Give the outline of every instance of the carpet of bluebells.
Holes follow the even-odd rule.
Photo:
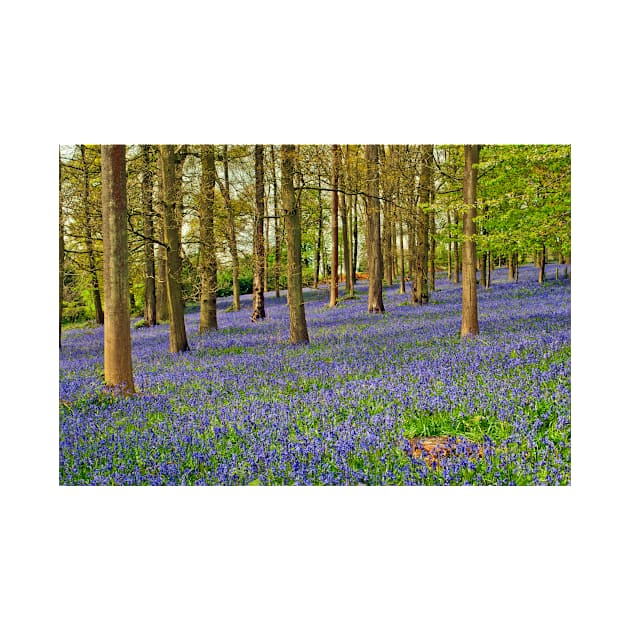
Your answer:
[[[227,312],[231,298],[218,299],[220,330],[199,336],[199,309],[186,313],[186,323],[191,352],[169,354],[168,325],[132,329],[133,363],[137,396],[117,397],[103,389],[103,328],[77,328],[64,331],[60,365],[59,483],[63,485],[565,485],[570,483],[570,279],[555,280],[555,267],[550,265],[546,284],[537,284],[535,267],[522,267],[518,283],[508,282],[505,269],[496,269],[490,290],[478,289],[480,337],[461,340],[461,289],[439,274],[430,305],[414,305],[394,287],[384,289],[385,315],[367,314],[367,283],[358,283],[358,299],[341,301],[336,309],[328,309],[328,291],[304,289],[310,345],[291,346],[288,341],[288,309],[285,296],[266,295],[267,320],[250,323],[251,296],[243,296],[241,312]],[[409,437],[449,435],[450,453],[434,461],[412,455]]]

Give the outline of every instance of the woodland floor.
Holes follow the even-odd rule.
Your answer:
[[[496,269],[490,290],[479,289],[479,337],[460,340],[461,286],[454,286],[440,273],[429,305],[415,306],[393,286],[384,288],[385,315],[366,313],[367,282],[359,281],[357,299],[342,301],[330,310],[326,288],[304,290],[310,344],[296,347],[288,343],[288,312],[285,295],[265,294],[267,317],[263,322],[250,323],[251,296],[242,296],[242,311],[226,312],[230,298],[219,298],[219,331],[198,335],[199,313],[196,307],[187,308],[186,323],[191,352],[172,355],[168,351],[168,325],[132,329],[134,376],[138,395],[119,399],[103,390],[103,328],[79,328],[64,330],[60,358],[59,484],[66,485],[559,485],[570,484],[570,279],[555,279],[555,265],[548,265],[548,282],[538,285],[535,267],[522,267],[518,283],[507,282],[506,269]]]

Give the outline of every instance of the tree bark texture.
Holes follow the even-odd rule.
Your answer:
[[[128,282],[127,213],[125,145],[101,145],[102,192],[103,248],[105,313],[104,332],[104,368],[106,385],[127,394],[134,393],[134,388],[132,366],[130,320],[128,297]]]
[[[460,283],[460,271],[461,265],[459,239],[459,213],[456,208],[453,213],[453,222],[455,234],[453,242],[453,259],[452,263],[453,283],[458,284]]]
[[[282,245],[283,237],[280,232],[279,204],[278,203],[279,196],[277,186],[276,167],[274,146],[272,144],[270,148],[271,158],[272,182],[274,199],[274,283],[275,297],[280,298],[280,270]]]
[[[475,225],[474,221],[476,214],[477,165],[479,161],[479,145],[464,145],[464,201],[463,224],[462,263],[462,312],[461,333],[462,337],[478,335],[479,331],[477,303]]]
[[[378,145],[365,145],[365,156],[367,168],[367,200],[368,238],[370,245],[368,249],[368,273],[369,277],[368,298],[368,313],[381,313],[385,311],[382,294],[383,276],[383,262],[381,246],[379,195],[379,168]]]
[[[64,220],[63,211],[62,188],[62,174],[61,151],[61,146],[59,149],[59,252],[58,250],[59,258],[59,350],[62,346],[62,330],[63,308],[64,280],[65,247],[64,236]]]
[[[201,150],[201,162],[202,166],[200,212],[200,243],[199,260],[201,285],[200,292],[200,319],[199,332],[204,333],[218,329],[217,312],[217,261],[214,231],[215,156],[215,145],[202,145]]]
[[[281,168],[282,202],[284,207],[286,228],[287,250],[287,272],[288,298],[290,325],[290,340],[291,344],[304,343],[309,343],[302,288],[301,245],[301,236],[300,213],[296,202],[293,178],[294,179],[296,150],[295,145],[281,145]]]
[[[233,296],[232,311],[240,311],[240,274],[238,254],[236,232],[235,216],[233,207],[231,202],[229,176],[228,151],[228,145],[223,145],[224,185],[222,189],[223,194],[228,216],[228,242],[232,263],[232,280]]]
[[[83,206],[85,221],[85,239],[86,249],[88,256],[88,266],[94,306],[96,323],[101,326],[104,322],[104,315],[99,285],[97,268],[93,240],[93,221],[90,200],[90,182],[89,167],[86,156],[86,145],[79,145],[82,160],[83,176]]]
[[[156,326],[157,320],[155,265],[153,211],[153,175],[150,145],[142,145],[142,158],[143,162],[142,183],[143,227],[145,240],[144,245],[144,281],[145,285],[144,300],[144,322],[146,326]]]
[[[169,318],[169,346],[171,352],[179,352],[189,350],[184,320],[184,308],[181,287],[181,278],[182,262],[180,254],[181,240],[179,221],[177,219],[177,186],[175,170],[175,154],[173,145],[160,145],[160,167],[162,172],[163,192],[163,207],[165,238],[167,247],[166,258],[166,282]]]
[[[345,294],[351,298],[354,294],[354,288],[352,276],[352,266],[349,237],[348,210],[347,197],[345,193],[345,179],[343,170],[341,168],[339,178],[344,192],[341,192],[340,199],[340,209],[342,229],[343,262],[345,281]],[[347,161],[347,149],[346,151],[346,163]]]
[[[430,198],[431,178],[431,162],[433,149],[432,145],[421,145],[421,162],[418,198],[419,206],[417,228],[417,242],[415,283],[418,283],[415,292],[417,300],[420,304],[428,304],[428,282],[429,224],[428,207]]]
[[[253,287],[253,310],[251,318],[254,321],[265,318],[264,291],[265,257],[264,224],[264,214],[265,210],[264,201],[264,175],[263,152],[263,145],[255,145],[255,200],[256,206],[254,232],[254,247],[255,251]]]
[[[336,144],[332,144],[332,195],[331,218],[331,270],[329,307],[336,306],[338,299],[338,269],[339,265],[338,260],[339,244],[338,240],[339,230],[338,222],[339,208],[339,195],[338,191],[339,173],[339,146]]]
[[[157,317],[158,322],[163,322],[168,321],[169,315],[166,282],[167,275],[166,268],[166,247],[158,244],[157,253],[156,303]],[[159,219],[157,223],[158,238],[164,244],[166,240],[165,232],[164,209],[164,187],[161,168],[157,168],[158,192]]]
[[[406,294],[405,271],[404,239],[403,224],[402,215],[399,220],[399,240],[400,262],[400,285],[399,294]]]
[[[321,255],[322,251],[323,227],[323,209],[321,185],[321,175],[318,174],[318,189],[317,193],[318,199],[318,224],[317,241],[314,271],[314,288],[317,289],[319,284],[320,278]]]

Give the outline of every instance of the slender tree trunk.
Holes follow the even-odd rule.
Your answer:
[[[272,184],[273,188],[274,204],[274,286],[276,298],[280,298],[280,266],[281,250],[283,237],[280,233],[280,224],[277,183],[275,156],[274,146],[272,144],[270,148],[271,156]]]
[[[317,289],[320,281],[320,271],[322,247],[323,229],[323,209],[321,185],[321,176],[318,172],[318,189],[317,193],[318,197],[318,224],[317,241],[315,262],[314,269],[314,288]]]
[[[64,280],[65,245],[64,240],[64,220],[62,194],[62,184],[63,180],[62,173],[62,165],[60,147],[59,148],[59,253],[59,339],[59,348],[61,351],[62,343],[62,330],[63,308]]]
[[[513,282],[514,280],[514,257],[512,252],[510,252],[507,257],[507,262],[508,274],[507,278],[509,282]]]
[[[181,239],[179,222],[176,215],[177,195],[177,187],[175,171],[175,157],[173,145],[160,145],[160,165],[162,173],[163,191],[163,209],[166,243],[167,247],[166,282],[170,326],[169,330],[170,352],[179,352],[189,350],[184,319],[184,308],[181,287],[181,276],[182,262],[180,254]]]
[[[263,145],[255,145],[255,189],[256,207],[254,233],[255,257],[254,265],[255,263],[253,286],[253,310],[251,318],[252,321],[265,318],[264,293],[264,257],[265,253],[264,246],[264,176],[263,153]]]
[[[223,145],[224,186],[221,188],[225,203],[228,215],[228,242],[232,263],[232,282],[233,294],[232,311],[240,311],[240,283],[239,279],[240,275],[236,233],[235,217],[230,195],[228,154],[228,145]]]
[[[459,214],[458,210],[454,210],[453,216],[453,220],[455,231],[455,238],[453,242],[453,282],[458,285],[460,281],[460,273],[461,265],[459,243],[458,241],[459,237]]]
[[[420,284],[418,280],[418,272],[419,260],[417,238],[417,218],[413,217],[409,217],[407,224],[407,230],[409,246],[409,272],[412,279],[411,300],[414,304],[419,302],[419,292]]]
[[[479,330],[477,304],[476,266],[475,223],[476,209],[477,165],[479,161],[479,145],[465,145],[464,150],[465,161],[464,172],[464,209],[463,220],[462,269],[462,312],[461,337],[479,335]]]
[[[156,290],[156,306],[158,323],[168,321],[168,303],[166,285],[166,248],[162,245],[158,245],[157,252],[157,267]],[[162,171],[159,165],[156,169],[158,188],[158,197],[159,217],[157,224],[158,239],[164,244],[166,240],[164,225],[164,214],[163,210],[164,206]]]
[[[436,234],[435,217],[435,211],[432,210],[429,214],[429,261],[428,265],[429,269],[429,292],[435,292],[435,260],[436,242],[435,238]]]
[[[263,195],[264,217],[264,231],[265,235],[264,244],[264,257],[263,266],[264,270],[263,275],[264,282],[263,283],[263,292],[267,294],[268,288],[268,281],[269,271],[268,266],[270,243],[270,224],[268,208],[268,203],[269,195],[267,190],[266,190],[263,181]]]
[[[448,236],[447,247],[447,276],[450,281],[454,281],[454,277],[452,267],[452,229],[451,215],[450,210],[447,209],[446,213],[447,217],[447,232]]]
[[[200,247],[199,260],[201,284],[200,297],[200,321],[199,332],[204,333],[218,329],[217,312],[217,262],[214,232],[215,153],[215,145],[202,145],[201,152],[202,173],[201,178],[200,223]]]
[[[350,250],[348,217],[346,193],[345,194],[346,180],[343,169],[340,173],[340,178],[344,192],[341,193],[340,200],[340,208],[342,228],[343,262],[345,281],[345,295],[352,298],[354,294],[354,287],[352,279],[352,264]],[[347,159],[347,148],[346,150],[346,161]]]
[[[405,273],[405,267],[404,244],[404,235],[403,226],[404,224],[401,213],[399,211],[400,216],[399,221],[399,236],[400,266],[400,288],[399,292],[402,294],[406,294]]]
[[[339,176],[339,146],[336,144],[332,144],[332,188],[331,227],[331,271],[330,294],[329,307],[336,306],[338,299],[338,272],[339,262],[338,260],[339,246],[338,238],[339,234],[338,220],[339,196],[338,190]]]
[[[433,149],[432,145],[421,145],[421,152],[420,188],[419,193],[419,205],[417,237],[416,280],[418,287],[416,295],[420,304],[424,304],[428,303],[428,277],[429,227],[428,206],[430,198],[431,180],[431,166],[430,161]]]
[[[490,265],[488,263],[488,252],[484,250],[483,254],[481,254],[481,263],[479,271],[479,280],[485,289],[489,288],[488,285],[488,279],[491,275],[487,272],[490,268]]]
[[[282,201],[285,213],[287,245],[287,270],[288,298],[290,325],[290,341],[293,344],[309,342],[302,289],[301,247],[301,230],[299,209],[296,202],[293,179],[295,171],[295,162],[296,150],[295,145],[281,145]]]
[[[383,272],[383,261],[381,247],[379,193],[379,166],[378,145],[366,145],[365,156],[367,167],[367,200],[368,238],[370,245],[368,249],[368,273],[369,277],[368,300],[368,313],[381,313],[385,311],[382,294]]]
[[[545,261],[546,251],[545,246],[543,243],[541,252],[539,254],[539,266],[538,283],[543,284],[545,280]]]
[[[94,250],[92,226],[93,224],[92,214],[90,206],[90,186],[89,167],[86,157],[86,149],[85,145],[81,144],[80,149],[82,161],[83,179],[83,207],[85,219],[85,239],[86,249],[88,256],[88,267],[95,313],[96,324],[101,325],[104,323],[104,316],[99,286],[96,259]]]
[[[391,218],[392,206],[391,202],[386,195],[383,214],[383,230],[382,247],[384,263],[384,284],[391,287],[393,283],[392,270],[392,250],[391,227]]]
[[[105,316],[104,329],[104,376],[106,385],[127,394],[134,393],[134,388],[132,366],[130,320],[128,298],[127,202],[126,193],[125,145],[101,145],[103,239]]]
[[[155,326],[157,322],[156,297],[155,267],[153,212],[153,172],[151,166],[151,145],[142,145],[143,170],[142,175],[142,192],[144,244],[145,289],[144,294],[144,326]]]
[[[352,266],[353,284],[356,285],[357,278],[358,258],[358,195],[355,192],[353,202],[353,243]],[[358,156],[357,154],[355,161],[355,176],[354,180],[355,188],[358,188],[359,175]]]

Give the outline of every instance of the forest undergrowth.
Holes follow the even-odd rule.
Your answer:
[[[505,269],[495,270],[491,289],[478,288],[480,336],[460,340],[461,288],[439,275],[429,305],[417,306],[396,287],[384,287],[385,315],[367,314],[367,283],[358,283],[358,300],[342,300],[335,309],[328,308],[328,290],[304,290],[310,345],[291,346],[288,339],[289,317],[285,296],[265,295],[266,320],[251,324],[251,296],[242,296],[242,311],[227,312],[231,298],[218,298],[219,331],[198,335],[199,309],[185,315],[190,353],[168,353],[168,325],[132,329],[134,377],[138,395],[117,398],[103,388],[103,328],[99,327],[64,330],[60,358],[59,484],[64,485],[561,485],[570,484],[570,280],[561,278],[538,285],[535,267],[521,267],[518,283],[508,282]],[[432,457],[422,457],[413,445],[428,437],[441,437],[447,447]],[[553,277],[554,265],[547,265],[549,277]]]

